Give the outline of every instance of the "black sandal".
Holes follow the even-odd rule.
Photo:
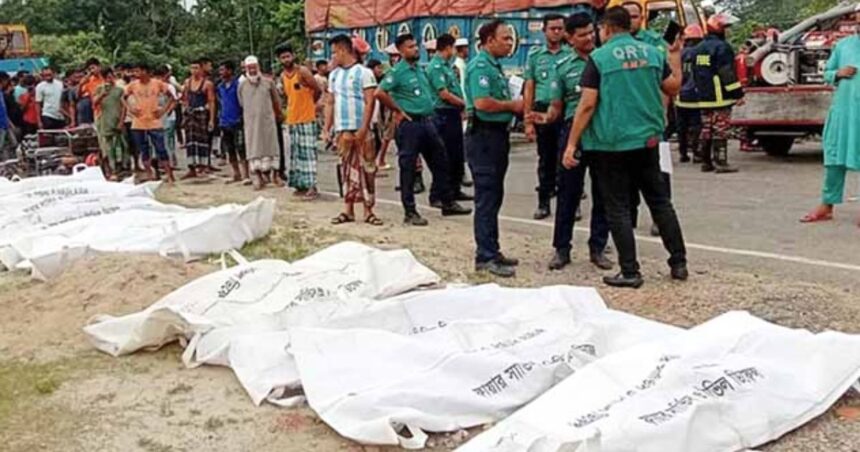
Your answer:
[[[385,223],[374,214],[370,214],[365,220],[365,223],[370,225],[373,226],[381,226]]]
[[[355,219],[351,217],[344,213],[340,213],[339,215],[331,220],[332,225],[339,225],[349,223],[351,223],[355,221]]]

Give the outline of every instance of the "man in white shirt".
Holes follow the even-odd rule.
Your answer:
[[[39,129],[61,129],[65,127],[66,122],[61,108],[64,85],[61,81],[55,79],[53,69],[48,67],[42,70],[41,74],[42,80],[36,87],[35,93],[36,101],[36,106],[39,119]]]

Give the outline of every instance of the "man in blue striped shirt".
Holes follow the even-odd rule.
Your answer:
[[[375,177],[377,169],[375,163],[375,151],[369,131],[375,104],[373,96],[377,83],[373,72],[360,64],[352,41],[347,35],[338,35],[331,39],[333,62],[336,67],[329,76],[328,92],[326,96],[325,120],[323,134],[325,140],[331,140],[333,131],[338,154],[341,158],[340,179],[345,204],[344,211],[332,220],[333,225],[355,222],[354,204],[361,202],[364,206],[364,222],[379,227],[384,223],[372,212],[375,202]]]

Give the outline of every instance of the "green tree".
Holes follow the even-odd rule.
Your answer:
[[[92,32],[79,32],[74,34],[62,35],[35,35],[32,39],[32,45],[37,52],[47,57],[55,67],[63,71],[76,67],[81,67],[87,59],[94,57],[104,61],[110,61],[110,55],[103,45],[104,39],[100,34]]]

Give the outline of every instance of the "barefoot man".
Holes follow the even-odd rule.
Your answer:
[[[246,78],[239,86],[239,101],[243,109],[246,152],[255,190],[261,190],[268,181],[272,181],[276,187],[284,186],[277,171],[279,152],[276,121],[282,121],[280,103],[274,81],[262,75],[258,60],[255,56],[250,56],[245,59]]]
[[[860,77],[857,73],[860,66],[860,4],[853,15],[858,25],[858,32],[838,42],[825,68],[825,80],[836,87],[831,108],[826,123],[823,138],[825,172],[822,193],[822,204],[803,218],[800,222],[809,223],[833,220],[834,206],[843,202],[846,173],[850,171],[860,171],[860,103],[856,102],[860,94]]]

